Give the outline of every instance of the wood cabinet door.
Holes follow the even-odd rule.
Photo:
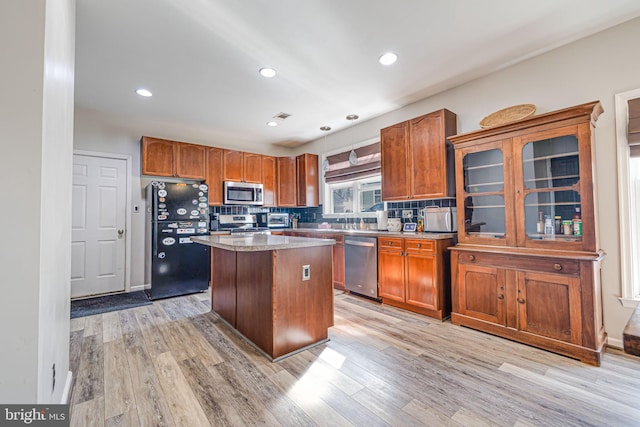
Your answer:
[[[277,198],[278,202],[277,205],[283,207],[293,207],[297,206],[296,163],[296,157],[278,157],[276,162],[277,166]]]
[[[384,244],[383,239],[379,239],[378,262],[378,281],[379,297],[386,298],[404,303],[406,298],[405,287],[405,259],[403,247],[397,248],[386,248],[382,246]]]
[[[219,206],[223,204],[223,150],[215,147],[208,147],[206,154],[206,172],[205,180],[209,187],[208,198],[208,202],[210,206]]]
[[[517,272],[518,292],[517,298],[518,306],[518,329],[538,335],[580,345],[582,341],[582,318],[580,298],[580,278],[566,275],[529,272]]]
[[[403,122],[380,130],[381,153],[382,200],[386,201],[391,200],[404,200],[410,197],[410,180],[408,168],[409,163],[408,158],[408,143],[409,129],[408,122]]]
[[[253,153],[243,152],[243,178],[244,182],[257,183],[262,183],[262,155]]]
[[[261,156],[262,168],[262,176],[261,181],[263,184],[263,200],[264,206],[276,206],[277,200],[276,196],[277,192],[277,171],[276,158],[271,156]]]
[[[175,173],[174,167],[175,155],[175,141],[166,140],[148,137],[142,137],[141,146],[141,174],[148,175],[172,177]]]
[[[449,188],[454,182],[447,178],[453,175],[453,157],[446,138],[449,134],[455,133],[456,120],[454,114],[445,109],[413,119],[409,121],[409,137],[410,185],[412,198],[423,198],[446,197],[454,192]]]
[[[518,246],[537,248],[550,248],[561,250],[573,250],[596,251],[596,246],[592,165],[590,131],[590,124],[566,126],[534,132],[513,138],[514,163],[516,233]],[[536,224],[539,215],[553,219],[556,215],[562,220],[571,220],[576,208],[581,208],[582,235],[555,235],[551,238],[544,234],[537,233]]]
[[[224,149],[223,152],[223,180],[228,181],[243,182],[244,173],[243,169],[244,163],[243,151],[228,150]]]
[[[205,180],[205,157],[206,147],[199,145],[183,143],[176,143],[176,162],[175,166],[176,172],[176,176],[183,178],[198,179]]]
[[[438,282],[436,257],[432,255],[428,255],[417,253],[407,253],[405,258],[406,266],[406,303],[432,310],[439,310]]]
[[[506,325],[505,296],[505,270],[494,267],[459,263],[458,266],[458,296],[459,300],[457,305],[459,314],[465,315],[500,325]]]
[[[318,156],[316,155],[307,153],[296,157],[297,189],[297,206],[318,206],[319,201],[318,174]]]

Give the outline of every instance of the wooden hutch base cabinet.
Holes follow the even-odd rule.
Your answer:
[[[452,288],[452,323],[469,327],[572,357],[597,366],[608,341],[603,322],[601,288],[601,264],[604,254],[599,248],[596,205],[593,127],[603,108],[598,101],[531,117],[523,120],[450,137],[455,149],[458,220],[458,244],[451,248]]]

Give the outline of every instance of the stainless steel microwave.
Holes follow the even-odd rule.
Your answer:
[[[226,181],[224,183],[224,204],[256,205],[263,205],[263,184]]]

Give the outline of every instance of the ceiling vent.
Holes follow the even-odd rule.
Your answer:
[[[291,114],[289,114],[281,112],[274,116],[273,117],[273,118],[281,120],[284,120],[291,116]]]

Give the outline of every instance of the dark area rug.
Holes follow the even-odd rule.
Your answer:
[[[103,296],[79,300],[75,300],[71,302],[71,319],[75,318],[87,316],[131,308],[152,304],[144,291],[135,291],[137,292],[123,293]]]

